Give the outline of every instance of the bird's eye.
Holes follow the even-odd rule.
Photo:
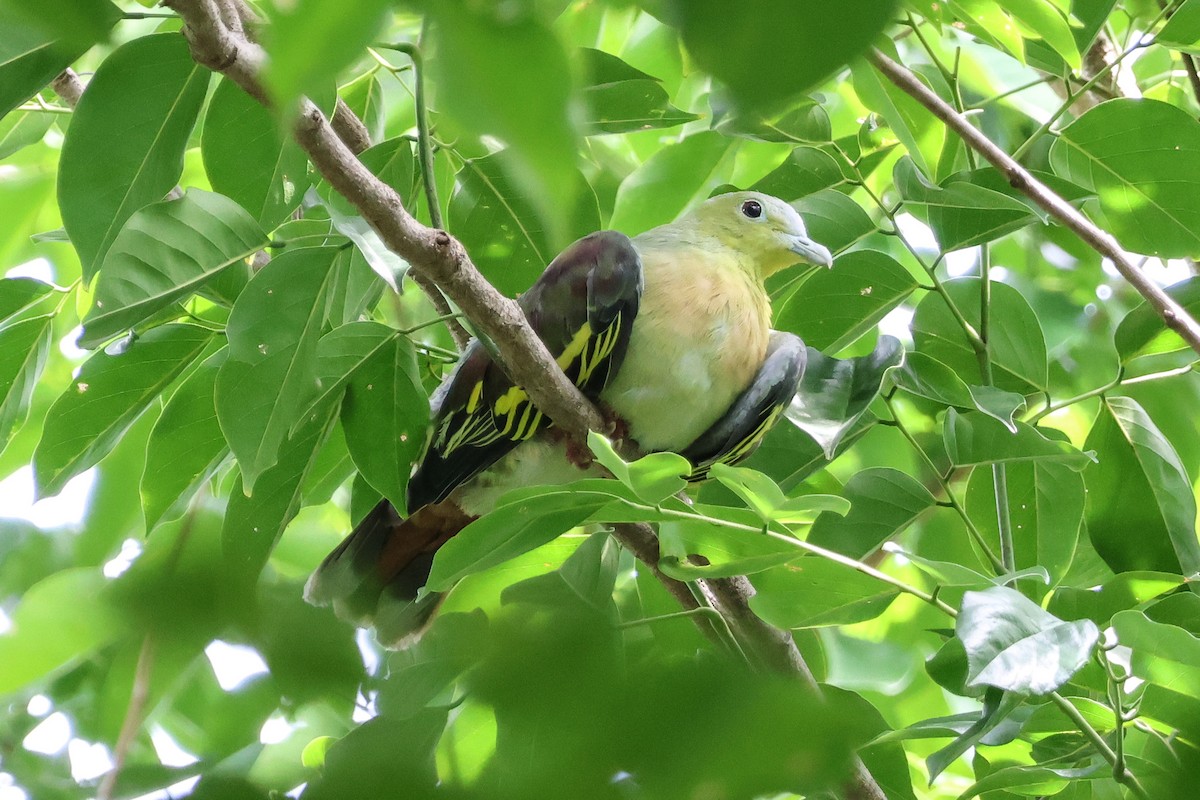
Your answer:
[[[763,211],[761,204],[755,200],[747,200],[742,204],[741,209],[742,213],[748,218],[753,219],[758,219],[762,217]]]

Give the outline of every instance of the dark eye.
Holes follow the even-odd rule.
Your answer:
[[[742,213],[747,217],[751,219],[757,219],[761,217],[763,212],[761,204],[755,200],[747,200],[742,204],[741,209]]]

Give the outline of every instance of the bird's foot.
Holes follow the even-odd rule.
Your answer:
[[[622,442],[628,440],[630,436],[628,423],[613,409],[605,403],[601,402],[598,406],[598,410],[605,421],[608,429],[605,434],[614,442]]]

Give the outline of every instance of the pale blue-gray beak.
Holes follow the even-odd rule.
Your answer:
[[[833,256],[829,249],[804,235],[793,235],[790,246],[790,250],[803,258],[806,262],[828,268],[833,266]]]

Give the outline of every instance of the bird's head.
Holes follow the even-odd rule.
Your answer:
[[[832,254],[827,248],[811,239],[799,214],[789,204],[778,198],[758,192],[735,192],[712,197],[691,212],[699,228],[711,232],[725,245],[737,251],[743,264],[764,279],[778,270],[797,264],[832,266]]]

